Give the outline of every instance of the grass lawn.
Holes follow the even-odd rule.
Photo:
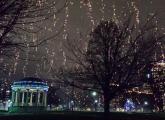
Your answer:
[[[53,112],[35,113],[16,113],[0,112],[0,120],[103,120],[104,118],[104,117],[103,113],[95,112]],[[109,120],[165,120],[165,113],[128,113],[112,112],[109,114],[111,119]]]

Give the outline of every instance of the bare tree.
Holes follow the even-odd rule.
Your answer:
[[[121,24],[117,23],[113,20],[107,21],[101,21],[99,25],[91,32],[90,36],[91,38],[88,43],[87,51],[83,51],[82,49],[77,50],[77,46],[73,43],[69,43],[68,47],[71,54],[71,58],[69,55],[69,59],[74,62],[80,66],[71,70],[72,75],[70,77],[70,81],[65,83],[70,85],[74,85],[71,79],[71,78],[79,80],[82,78],[88,81],[77,81],[76,87],[89,90],[93,89],[97,89],[104,97],[104,111],[107,117],[108,115],[110,106],[109,105],[112,99],[122,93],[133,88],[133,87],[142,86],[146,81],[146,75],[148,68],[149,64],[154,64],[155,61],[156,63],[155,54],[159,49],[161,44],[163,44],[164,37],[165,36],[158,31],[157,27],[154,23],[154,16],[152,16],[145,24],[138,28],[135,25],[131,16],[126,21]],[[63,71],[60,71],[61,75],[66,76],[71,73],[65,71],[66,75],[63,74]],[[81,55],[84,55],[83,60],[81,56]],[[84,84],[81,83],[84,82]]]
[[[25,41],[23,41],[19,42],[15,40],[18,39],[23,32],[27,32],[31,33],[38,32],[40,29],[41,28],[36,25],[40,22],[48,19],[54,15],[56,15],[61,12],[66,5],[67,3],[65,0],[64,4],[60,6],[62,7],[57,7],[59,1],[57,0],[40,1],[36,0],[1,0],[0,5],[0,52],[1,50],[0,55],[9,55],[10,52],[13,51],[13,48],[20,48],[25,47]],[[51,37],[43,39],[37,44],[33,45],[31,44],[32,47],[42,44],[45,41],[53,37],[52,35]],[[30,25],[33,24],[33,27],[35,27],[35,29],[30,29]],[[30,40],[29,43],[30,45]]]

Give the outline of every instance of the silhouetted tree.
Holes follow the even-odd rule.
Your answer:
[[[155,28],[156,28],[150,20],[141,28],[137,30],[134,25],[135,24],[131,24],[130,18],[122,25],[120,25],[111,20],[109,21],[102,21],[94,30],[91,34],[91,38],[88,44],[87,57],[87,63],[90,69],[101,88],[103,92],[104,100],[104,109],[107,114],[109,111],[109,104],[112,99],[116,96],[127,90],[137,86],[143,85],[145,79],[143,77],[149,64],[153,63],[154,57],[158,47],[161,43],[162,38],[165,36],[160,34],[159,33]]]
[[[147,66],[156,62],[155,55],[159,49],[161,44],[163,44],[164,35],[160,33],[154,21],[155,15],[148,19],[146,23],[138,27],[134,23],[131,16],[125,22],[121,23],[117,23],[113,20],[107,21],[101,21],[99,25],[91,32],[90,37],[91,39],[89,40],[87,50],[78,49],[77,44],[69,42],[68,47],[68,51],[73,54],[67,58],[76,64],[75,71],[73,68],[71,71],[72,76],[69,77],[70,72],[67,73],[67,71],[60,72],[61,76],[65,76],[65,81],[69,78],[66,83],[73,86],[71,78],[75,78],[80,81],[74,86],[84,89],[88,90],[95,89],[99,90],[104,97],[104,111],[107,117],[108,116],[110,105],[109,107],[110,102],[114,97],[119,95],[134,87],[141,86],[146,82],[146,76]],[[80,80],[80,78],[84,79],[86,81]],[[82,84],[82,82],[85,83],[87,84]]]

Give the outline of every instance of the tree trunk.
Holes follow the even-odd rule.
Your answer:
[[[109,116],[110,110],[109,111],[110,108],[110,104],[109,106],[110,102],[110,98],[108,92],[107,94],[107,90],[104,94],[104,118],[105,120],[109,120],[110,118],[109,119],[110,114]]]

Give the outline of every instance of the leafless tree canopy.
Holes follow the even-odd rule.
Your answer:
[[[104,105],[105,112],[109,112],[109,104],[112,99],[116,96],[134,87],[138,86],[142,86],[146,81],[146,74],[148,70],[148,66],[152,65],[157,60],[157,56],[161,55],[156,53],[160,53],[160,47],[163,43],[164,35],[160,33],[160,32],[157,28],[156,24],[154,24],[154,16],[152,16],[145,24],[138,27],[134,24],[131,16],[126,21],[121,24],[117,23],[113,20],[107,21],[101,21],[99,25],[91,32],[90,36],[91,38],[88,43],[87,52],[83,52],[84,56],[85,59],[80,60],[79,55],[75,54],[78,50],[74,51],[73,49],[78,47],[73,47],[74,45],[69,44],[73,59],[68,58],[75,61],[80,67],[81,65],[81,69],[73,70],[72,74],[74,73],[75,75],[85,79],[83,82],[87,80],[86,85],[91,88],[98,89],[103,94],[104,98]],[[85,85],[80,82],[79,86]],[[93,83],[90,87],[89,85]]]
[[[59,1],[57,0],[40,1],[36,0],[1,0],[0,3],[0,47],[1,55],[8,53],[14,49],[11,48],[20,48],[23,46],[25,46],[24,41],[20,42],[14,40],[19,39],[20,36],[19,35],[23,33],[21,32],[27,32],[32,33],[39,31],[40,27],[36,27],[38,23],[44,20],[48,19],[52,16],[57,14],[65,7],[66,3],[59,8],[56,7]],[[30,27],[33,23],[33,31]]]
[[[158,45],[159,40],[163,37],[162,36],[158,36],[157,32],[155,31],[151,25],[151,24],[147,25],[136,35],[138,33],[134,33],[134,26],[130,26],[128,21],[122,26],[117,25],[114,21],[102,21],[91,34],[91,39],[89,42],[87,57],[89,64],[89,65],[94,73],[97,77],[96,77],[98,81],[101,86],[108,85],[112,86],[107,89],[113,89],[109,91],[114,91],[113,85],[118,86],[120,86],[117,88],[124,88],[133,87],[133,84],[137,85],[137,81],[139,84],[139,80],[141,80],[142,76],[145,71],[147,67],[153,60],[155,51]]]

